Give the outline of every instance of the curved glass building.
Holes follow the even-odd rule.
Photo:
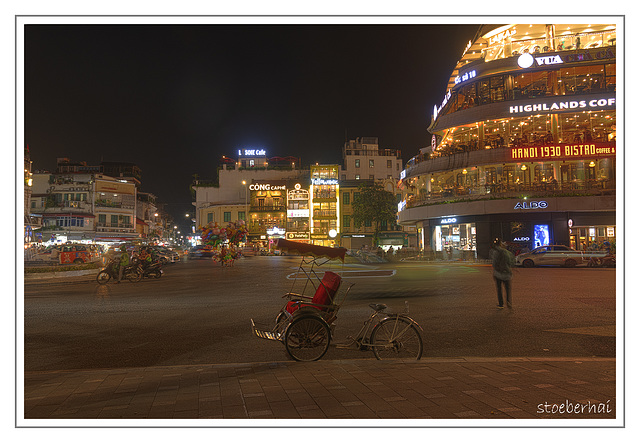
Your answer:
[[[487,258],[491,240],[499,236],[515,251],[547,244],[564,244],[579,250],[599,247],[606,242],[615,243],[616,231],[616,24],[519,24],[484,26],[469,44],[451,75],[441,102],[435,105],[429,130],[432,135],[431,145],[423,149],[407,163],[400,182],[410,196],[399,204],[399,224],[417,226],[419,246],[426,255],[445,258]]]

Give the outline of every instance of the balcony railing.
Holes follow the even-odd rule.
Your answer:
[[[261,205],[253,206],[253,204],[250,208],[251,213],[252,212],[286,212],[286,206],[284,205]]]
[[[115,201],[98,199],[95,202],[96,207],[107,207],[112,208],[131,209],[135,209],[135,204],[119,202],[120,201]]]
[[[116,232],[129,232],[134,228],[132,223],[105,223],[97,222],[96,227],[97,231],[103,232],[107,231]]]
[[[314,218],[325,217],[336,217],[336,210],[314,210],[313,212],[313,216]]]
[[[422,193],[418,196],[411,197],[407,200],[406,208],[464,201],[472,201],[502,198],[520,198],[524,195],[528,197],[549,197],[603,195],[616,195],[616,184],[614,179],[607,180],[578,180],[554,183],[548,182],[536,182],[524,184],[513,183],[505,184],[491,184],[479,186],[458,186],[427,193]]]

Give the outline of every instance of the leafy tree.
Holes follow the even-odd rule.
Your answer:
[[[380,228],[383,223],[391,224],[396,222],[397,206],[395,199],[394,194],[383,189],[382,185],[375,183],[363,183],[358,188],[358,194],[354,199],[352,208],[354,225],[358,229],[366,222],[371,222],[374,229],[374,244],[378,244]]]

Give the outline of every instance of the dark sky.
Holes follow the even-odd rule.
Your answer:
[[[134,162],[142,168],[142,191],[154,193],[176,219],[192,207],[189,189],[193,174],[212,179],[221,155],[233,156],[241,148],[265,148],[268,156],[299,156],[304,163],[341,163],[341,151],[345,137],[378,136],[381,148],[401,149],[405,162],[430,142],[427,131],[433,106],[442,100],[450,73],[479,27],[475,25],[185,25],[104,25],[25,25],[25,142],[29,145],[34,169],[54,170],[57,156],[99,165],[100,160]]]

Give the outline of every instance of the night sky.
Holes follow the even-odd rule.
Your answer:
[[[405,162],[430,142],[427,129],[434,104],[441,103],[450,73],[479,25],[181,25],[104,25],[25,25],[25,142],[30,149],[34,170],[55,170],[57,157],[68,157],[73,161],[95,165],[103,161],[133,162],[142,168],[142,191],[154,193],[178,222],[192,208],[189,187],[194,173],[203,179],[213,178],[221,155],[234,157],[239,148],[265,148],[268,156],[300,156],[303,163],[342,163],[341,152],[345,137],[378,136],[381,148],[401,149]]]

